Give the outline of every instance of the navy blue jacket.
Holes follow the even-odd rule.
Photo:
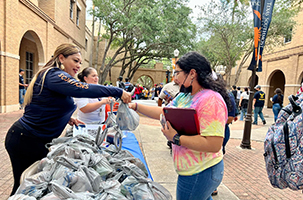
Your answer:
[[[121,97],[123,92],[121,88],[103,86],[94,84],[88,84],[80,82],[75,79],[67,73],[57,68],[53,68],[46,75],[42,90],[41,91],[42,81],[42,76],[39,76],[36,81],[33,90],[33,95],[31,103],[25,107],[24,115],[19,119],[20,123],[34,136],[47,140],[60,136],[76,108],[76,106],[72,97],[78,97],[95,98],[112,96],[113,97]]]

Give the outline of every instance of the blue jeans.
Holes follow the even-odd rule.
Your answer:
[[[263,122],[264,121],[265,121],[262,111],[263,109],[263,107],[255,107],[254,110],[254,122],[252,123],[257,124],[258,118],[258,114]]]
[[[241,113],[240,119],[238,120],[243,121],[244,120],[244,116],[246,116],[247,112],[247,108],[242,108]]]
[[[180,175],[178,176],[177,187],[177,196],[176,200],[212,200],[211,194],[220,184],[223,178],[224,166],[223,160],[217,164],[197,174],[190,176],[184,176]]]
[[[279,113],[282,108],[279,103],[275,103],[274,105],[273,103],[272,111],[273,109],[274,116],[274,120],[276,123],[277,118]]]
[[[24,96],[26,92],[26,89],[19,89],[19,104],[22,105],[24,101]]]
[[[225,147],[230,137],[230,129],[228,124],[226,124],[225,127],[225,133],[223,143],[223,149],[222,147],[223,151],[223,154],[225,154]]]
[[[136,94],[135,97],[136,100],[140,99],[141,95],[142,94]]]

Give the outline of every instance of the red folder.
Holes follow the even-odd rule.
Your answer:
[[[196,110],[192,108],[182,108],[168,107],[164,107],[164,111],[165,119],[170,122],[172,126],[179,134],[184,135],[195,135],[200,134],[200,128]]]

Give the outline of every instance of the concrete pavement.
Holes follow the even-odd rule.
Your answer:
[[[213,197],[214,200],[250,200],[254,199],[259,200],[263,199],[284,200],[303,199],[302,191],[294,191],[287,189],[282,190],[273,188],[269,183],[266,172],[263,155],[263,141],[268,128],[273,122],[273,115],[271,109],[264,109],[264,113],[266,117],[267,125],[256,125],[252,126],[251,137],[251,150],[240,148],[243,132],[244,122],[239,121],[235,122],[230,126],[231,130],[231,138],[226,147],[226,153],[224,159],[225,168],[223,181],[218,190],[218,195]],[[154,120],[141,116],[140,121],[140,125],[134,132],[139,142],[154,180],[161,184],[169,190],[175,199],[177,175],[174,169],[171,156],[168,148],[166,145],[166,140],[161,131],[159,120]],[[0,148],[0,199],[7,199],[12,188],[13,180],[9,158],[4,146],[5,135],[11,124],[21,116],[23,111],[0,114],[0,137],[1,141]]]

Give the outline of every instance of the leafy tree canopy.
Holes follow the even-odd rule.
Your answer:
[[[146,64],[150,61],[156,58],[160,59],[164,57],[169,58],[173,57],[173,51],[177,48],[182,54],[192,48],[195,41],[196,27],[192,22],[189,15],[192,11],[186,4],[187,0],[101,0],[93,0],[95,8],[92,13],[96,18],[100,19],[107,32],[102,35],[102,39],[107,39],[107,45],[100,69],[102,75],[100,81],[104,81],[111,67],[122,61],[122,68],[120,75],[124,74],[127,67],[129,68],[128,77],[132,77],[134,73],[142,64]],[[114,49],[115,53],[106,65],[105,60],[107,56],[109,48]]]
[[[205,55],[213,65],[222,65],[226,66],[227,81],[230,85],[230,73],[232,68],[236,66],[236,62],[241,59],[239,70],[237,73],[239,75],[243,65],[253,50],[253,41],[254,37],[253,22],[253,16],[252,9],[248,1],[232,1],[216,0],[200,8],[203,16],[199,18],[199,33],[203,36],[197,46],[197,50]],[[265,49],[270,50],[271,47],[279,45],[283,45],[283,41],[284,37],[291,34],[295,29],[296,22],[293,20],[299,10],[299,6],[292,1],[276,0],[273,12],[271,24],[267,36]]]

